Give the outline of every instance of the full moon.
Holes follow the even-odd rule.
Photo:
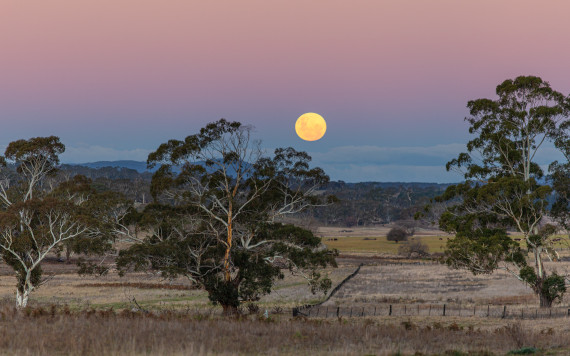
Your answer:
[[[302,139],[308,141],[315,141],[321,139],[324,135],[326,131],[326,122],[322,116],[316,113],[305,113],[298,118],[295,125],[295,129],[298,136]]]

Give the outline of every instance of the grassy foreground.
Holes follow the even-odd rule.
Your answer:
[[[535,354],[563,355],[570,353],[570,339],[565,328],[503,322],[487,325],[488,321],[475,318],[466,322],[465,319],[416,319],[412,318],[315,320],[294,319],[287,315],[278,315],[266,320],[259,315],[224,318],[210,318],[199,315],[171,312],[164,312],[160,314],[87,310],[74,312],[59,308],[37,308],[19,312],[4,306],[1,312],[0,331],[0,353],[7,355],[230,355],[238,354],[291,355],[504,355],[513,350],[535,350]]]

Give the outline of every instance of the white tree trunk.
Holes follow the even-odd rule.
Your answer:
[[[26,307],[29,297],[31,290],[26,287],[24,287],[24,292],[22,293],[21,294],[19,290],[17,290],[16,301],[16,305],[17,309],[21,309]]]

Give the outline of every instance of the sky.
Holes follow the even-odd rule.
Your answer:
[[[358,181],[457,182],[462,177],[444,170],[445,163],[461,153],[470,137],[465,119],[467,101],[479,98],[495,98],[495,87],[504,80],[521,75],[538,75],[567,96],[570,91],[570,1],[480,0],[352,1],[322,0],[242,0],[238,1],[148,0],[7,0],[0,2],[0,148],[17,139],[57,134],[67,148],[61,160],[68,163],[131,159],[142,161],[163,142],[196,133],[206,124],[222,118],[255,126],[254,135],[268,151],[289,146],[308,152],[333,180]],[[327,132],[322,140],[305,142],[295,134],[295,120],[305,112],[317,112],[327,120]],[[547,148],[539,159],[540,165],[548,161],[553,153]]]

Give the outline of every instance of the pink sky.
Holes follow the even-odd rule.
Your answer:
[[[333,0],[239,1],[48,0],[26,1],[9,0],[0,4],[0,101],[0,147],[15,139],[46,134],[58,134],[69,147],[100,146],[112,151],[153,150],[163,141],[194,133],[205,124],[221,117],[253,124],[268,147],[292,145],[300,149],[323,153],[345,146],[409,147],[464,143],[468,137],[463,119],[467,100],[493,96],[495,86],[503,80],[525,74],[539,75],[565,94],[570,93],[570,1],[422,1],[337,1]],[[294,132],[295,119],[302,113],[311,111],[321,113],[329,123],[326,138],[310,144],[299,141]]]

